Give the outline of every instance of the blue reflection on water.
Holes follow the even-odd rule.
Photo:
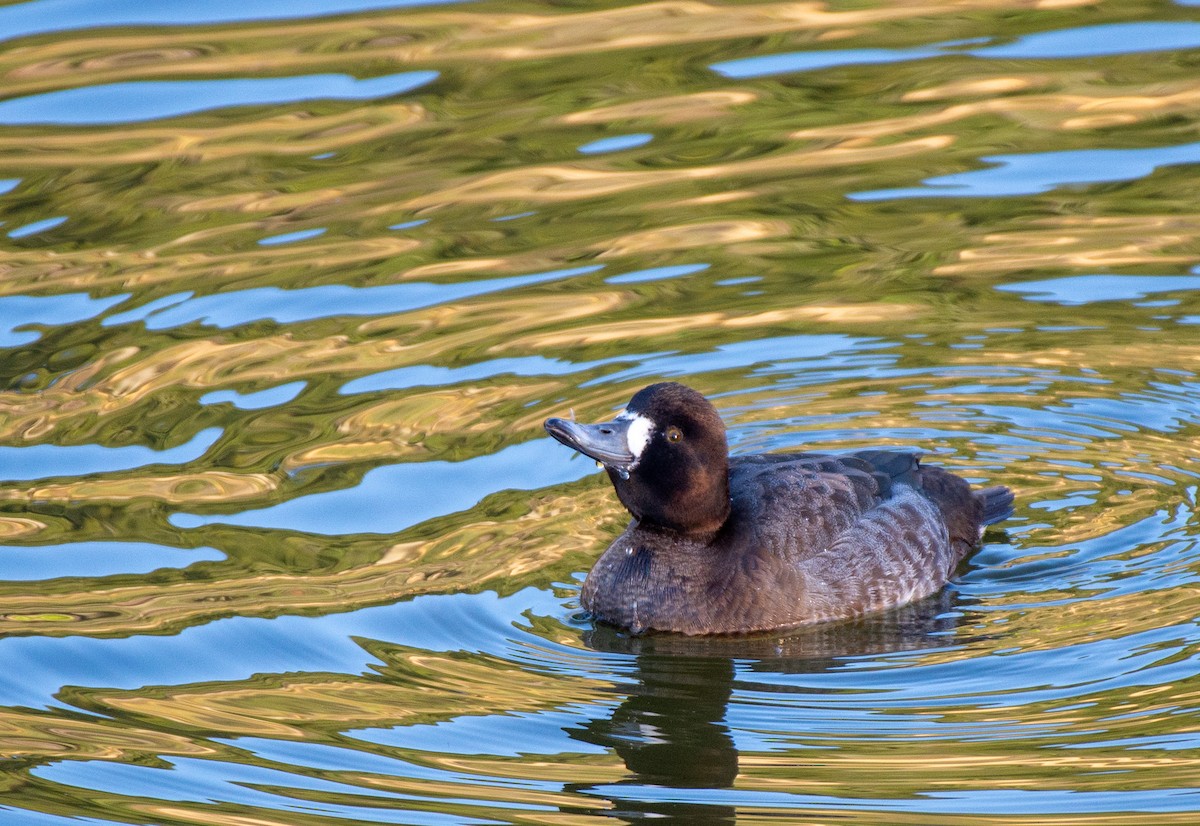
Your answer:
[[[1150,176],[1161,166],[1200,163],[1200,142],[1183,145],[1157,148],[1077,150],[983,157],[981,161],[999,166],[930,178],[915,187],[866,191],[848,194],[850,200],[867,201],[922,197],[987,197],[1040,194],[1065,185],[1127,181]]]
[[[10,238],[17,239],[45,231],[58,226],[64,223],[68,220],[67,216],[58,216],[50,218],[44,219],[30,223],[14,229],[7,233]]]
[[[638,283],[676,278],[709,269],[710,265],[706,263],[696,264],[658,267],[616,275],[606,279],[606,283],[615,284]]]
[[[566,730],[579,723],[579,713],[563,711],[517,712],[506,710],[502,714],[458,717],[447,721],[351,731],[346,735],[367,742],[401,749],[444,754],[475,755],[483,753],[491,756],[518,757],[539,754],[549,756],[563,753],[604,754],[608,749],[569,737]]]
[[[531,657],[544,669],[546,639],[530,639],[524,630],[529,615],[552,616],[563,612],[562,601],[547,591],[527,589],[504,599],[491,593],[443,595],[323,617],[284,616],[271,620],[228,617],[166,637],[148,636],[118,639],[26,637],[0,640],[0,654],[9,667],[0,673],[0,698],[10,705],[40,706],[64,684],[120,688],[243,679],[251,674],[328,671],[353,674],[368,672],[377,661],[355,640],[378,639],[427,651],[479,651],[518,664]],[[1090,694],[1146,686],[1165,686],[1195,674],[1196,656],[1188,648],[1194,625],[1150,629],[1115,640],[1097,639],[1054,649],[1035,648],[993,656],[921,662],[914,653],[902,655],[905,668],[895,668],[897,654],[863,658],[839,668],[799,673],[740,664],[738,691],[755,697],[775,693],[774,686],[803,691],[803,703],[777,703],[769,728],[778,731],[823,731],[842,738],[846,732],[915,731],[945,738],[968,737],[973,723],[956,726],[928,709],[959,707],[967,700],[984,708],[1075,700],[1083,689]],[[514,737],[528,754],[544,754],[563,728],[611,712],[608,708],[578,704],[526,717],[528,725],[511,727],[508,738],[479,740],[477,754],[508,754]],[[385,771],[389,757],[251,739],[223,741],[274,757],[280,764],[366,771]],[[154,796],[188,794],[217,778],[242,778],[241,766],[210,760],[198,765],[171,756],[178,773],[164,776],[171,787],[145,792]],[[85,788],[140,787],[153,775],[113,775],[104,771],[53,764],[36,770],[45,778]],[[626,672],[632,658],[572,650],[554,662],[567,673],[611,680]],[[726,722],[742,750],[760,750],[761,706],[756,702],[731,702]],[[390,745],[433,735],[421,726],[353,731],[354,739]],[[977,728],[974,738],[1030,737],[1029,727],[1016,728],[1001,721]],[[1171,790],[1157,804],[1137,795],[1114,801],[1137,809],[1172,808],[1184,790]],[[972,801],[992,811],[1016,812],[1027,798],[1000,795]],[[1074,802],[1077,792],[1065,788],[1038,799],[1039,809],[1057,810]],[[287,775],[270,784],[273,789],[307,786],[308,780]],[[810,805],[805,795],[786,794],[774,803],[800,808]],[[889,808],[909,805],[881,799],[868,802],[871,807]],[[654,795],[653,788],[630,784],[623,792]],[[809,720],[838,720],[824,730]],[[946,801],[946,811],[957,811],[964,801]],[[837,798],[852,808],[865,803],[853,798]],[[562,753],[588,750],[572,741]],[[761,793],[746,789],[746,805]],[[438,771],[414,765],[411,772]],[[1053,730],[1037,726],[1035,737]]]
[[[120,574],[141,574],[168,567],[174,568],[185,567],[196,562],[225,560],[226,555],[212,548],[176,548],[141,542],[113,542],[93,541],[47,546],[0,546],[0,580],[9,581],[39,580],[63,577],[96,577]]]
[[[900,812],[920,814],[1001,815],[1031,815],[1124,812],[1186,812],[1200,806],[1200,790],[1183,787],[1148,791],[1140,790],[1101,791],[1001,789],[980,791],[924,791],[910,798],[859,798],[803,793],[712,788],[689,788],[684,798],[689,804],[736,807],[777,807],[801,810],[813,809],[846,812]],[[590,794],[641,803],[665,803],[681,801],[680,790],[664,786],[630,785],[597,785],[590,788]]]
[[[253,393],[243,394],[233,390],[213,391],[202,396],[199,401],[202,404],[216,404],[228,402],[238,409],[246,410],[261,409],[284,404],[295,398],[306,386],[306,382],[296,381]]]
[[[401,798],[395,793],[306,776],[302,774],[238,763],[173,756],[168,759],[160,757],[170,768],[103,761],[61,761],[32,769],[30,774],[66,786],[176,802],[211,803],[214,799],[249,806],[262,806],[277,812],[300,811],[310,815],[314,807],[310,802],[292,799],[285,795],[272,793],[269,789],[301,789],[359,797]],[[337,803],[325,798],[319,807],[323,814],[383,823],[463,822],[494,823],[442,816],[432,821],[412,817],[410,812],[400,808],[364,807]]]
[[[101,322],[101,326],[110,326],[143,320],[152,314],[162,309],[179,304],[193,296],[193,291],[185,291],[160,298],[126,311],[105,317]]]
[[[356,823],[393,823],[405,826],[492,826],[500,822],[493,816],[479,818],[460,813],[448,814],[437,811],[445,801],[444,796],[407,793],[358,783],[343,782],[239,762],[173,756],[157,758],[167,767],[94,760],[65,760],[34,768],[29,774],[66,786],[114,794],[137,795],[146,799],[211,805],[214,800],[281,813],[293,811],[310,823],[313,816]],[[558,806],[500,800],[487,802],[488,809],[518,809],[531,812],[558,812]],[[387,775],[420,776],[414,764],[393,760]],[[320,804],[312,802],[311,795],[320,793]],[[357,802],[366,797],[371,803]],[[461,779],[443,778],[451,782]],[[427,773],[442,775],[436,770]]]
[[[187,443],[161,451],[140,445],[110,447],[94,444],[65,446],[42,444],[18,447],[12,446],[0,446],[0,478],[12,480],[31,480],[53,477],[83,475],[127,470],[154,464],[182,464],[199,459],[223,434],[222,428],[208,428],[198,433]]]
[[[1200,46],[1200,23],[1181,21],[1169,22],[1143,21],[1137,22],[1107,24],[1037,33],[1024,36],[1011,43],[991,46],[969,52],[976,56],[990,58],[1057,59],[1144,53],[1163,51],[1192,49]]]
[[[578,147],[578,151],[583,154],[599,154],[618,151],[644,145],[653,140],[653,134],[647,133],[637,133],[600,139],[585,144]]]
[[[416,71],[359,80],[347,75],[327,74],[286,77],[163,81],[134,81],[72,88],[0,101],[0,124],[13,125],[36,124],[90,125],[129,123],[161,119],[224,107],[290,103],[318,99],[363,100],[400,94],[430,83],[440,75],[435,71]]]
[[[4,194],[13,190],[19,185],[22,179],[18,178],[14,178],[10,179],[0,179],[0,195]]]
[[[1130,301],[1143,298],[1156,293],[1200,290],[1200,275],[1186,276],[1122,275],[1082,275],[1002,285],[996,286],[997,290],[1026,294],[1021,296],[1027,300],[1052,302],[1067,305],[1080,305],[1104,301]]]
[[[368,470],[359,484],[351,488],[298,497],[271,507],[228,515],[203,516],[185,513],[173,514],[168,521],[179,527],[191,528],[214,523],[335,535],[365,533],[391,534],[430,519],[468,509],[488,495],[506,487],[531,491],[576,480],[597,470],[592,461],[570,461],[571,454],[548,437],[506,447],[498,452],[457,462],[439,461],[402,463]]]
[[[321,236],[327,232],[327,228],[321,227],[302,230],[271,236],[260,239],[257,243],[262,246],[270,246],[286,244]]]
[[[1011,547],[987,546],[973,559],[972,567],[957,583],[961,591],[987,605],[1018,587],[1028,601],[1032,595],[1046,594],[1058,606],[1125,593],[1164,591],[1179,587],[1196,561],[1197,543],[1187,538],[1189,511],[1181,506],[1173,515],[1161,511],[1107,534],[1070,543],[1053,555],[1013,560]],[[1127,555],[1128,548],[1155,547],[1155,552],[1132,566]]]
[[[370,638],[429,651],[470,651],[492,654],[505,660],[548,665],[544,655],[526,649],[518,628],[526,624],[529,616],[559,616],[565,611],[561,598],[548,591],[528,588],[504,598],[491,592],[424,596],[390,605],[316,617],[282,616],[272,619],[232,616],[182,630],[174,636],[146,635],[115,639],[80,637],[12,637],[0,639],[0,701],[7,705],[42,705],[65,685],[136,689],[146,685],[184,685],[195,682],[243,680],[257,673],[307,672],[368,673],[378,661],[355,641]],[[1117,639],[1095,639],[1054,649],[1031,649],[1001,656],[912,664],[902,669],[870,667],[878,663],[869,657],[853,670],[834,670],[800,674],[756,669],[753,681],[764,686],[803,686],[826,705],[856,707],[868,693],[872,709],[886,693],[887,705],[902,713],[909,705],[955,707],[966,697],[984,707],[1077,699],[1081,685],[1096,693],[1115,688],[1162,685],[1194,676],[1197,657],[1188,647],[1195,625],[1159,627]],[[626,657],[569,649],[570,659],[559,664],[570,673],[586,674],[594,667],[609,679],[631,665]],[[1087,566],[1080,566],[1077,588],[1110,584],[1107,577],[1087,577]],[[970,589],[996,590],[991,571],[980,571]],[[1023,578],[1000,589],[1025,591],[1032,585]],[[1048,564],[1043,576],[1052,580],[1058,573]],[[944,693],[930,694],[929,686],[941,686]],[[537,637],[538,646],[550,644]]]
[[[380,372],[349,381],[339,391],[344,395],[427,386],[442,386],[485,379],[507,374],[523,376],[552,375],[565,375],[584,371],[606,364],[637,361],[646,356],[629,355],[584,362],[574,362],[537,356],[495,359],[457,367],[446,367],[427,365],[414,365]]]
[[[633,367],[582,383],[580,387],[652,376],[685,376],[730,369],[758,368],[755,372],[793,371],[819,362],[824,369],[832,370],[856,367],[876,366],[893,362],[895,357],[888,355],[866,356],[861,352],[895,347],[894,342],[836,334],[814,334],[762,338],[721,345],[708,352],[685,354],[671,353],[641,357]]]
[[[346,634],[381,625],[378,616],[367,616],[347,626],[344,615],[335,615],[325,622],[296,616],[271,619],[229,617],[167,637],[141,635],[120,639],[29,637],[0,640],[6,666],[0,673],[0,700],[6,705],[40,706],[49,702],[63,685],[100,686],[129,690],[148,685],[185,685],[191,682],[244,680],[256,673],[299,671],[324,671],[359,674],[373,659]]]
[[[53,296],[26,296],[20,295],[0,296],[0,347],[12,347],[30,343],[40,338],[41,332],[17,329],[30,324],[61,326],[93,318],[108,308],[120,303],[129,298],[130,294],[125,294],[95,299],[84,293],[70,293]]]
[[[108,819],[102,820],[75,815],[60,815],[48,814],[25,809],[16,809],[0,804],[0,822],[22,826],[88,826],[93,824],[97,826],[112,826],[113,821]]]
[[[1200,749],[1200,735],[1193,733],[1182,733],[1176,734],[1160,733],[1145,736],[1106,740],[1087,743],[1064,744],[1060,748],[1069,749],[1115,749],[1176,751]]]
[[[182,3],[175,0],[33,0],[0,8],[0,40],[44,33],[110,26],[172,26],[315,17],[381,9],[449,4],[460,0],[290,0],[284,4],[276,0],[210,0]]]
[[[0,640],[0,704],[39,707],[51,701],[64,685],[101,686],[128,691],[146,686],[246,680],[255,674],[298,672],[366,673],[380,662],[355,641],[361,639],[387,640],[429,651],[479,650],[509,657],[514,626],[528,610],[544,616],[561,612],[561,602],[551,593],[527,588],[503,599],[491,592],[423,597],[390,605],[316,617],[284,615],[272,619],[232,616],[184,629],[172,636],[140,635],[125,638],[57,637],[7,637]]]
[[[743,79],[853,65],[868,65],[903,62],[945,55],[940,44],[931,46],[899,49],[874,48],[838,50],[821,50],[757,56],[715,63],[709,67],[725,77]]]
[[[144,320],[148,329],[160,330],[195,322],[226,328],[261,320],[270,320],[285,323],[348,315],[383,315],[408,311],[449,301],[567,278],[600,270],[604,264],[493,279],[445,284],[417,282],[358,288],[341,285],[330,285],[290,290],[269,287],[218,293],[191,298],[189,293],[156,300],[154,309],[142,308],[121,314],[121,322],[114,317],[106,320],[106,324]]]
[[[1100,25],[1029,34],[1010,43],[970,49],[961,48],[967,40],[907,48],[887,49],[882,48],[808,51],[759,56],[714,63],[709,68],[726,77],[741,79],[846,66],[896,63],[940,57],[963,55],[980,58],[1023,59],[1065,59],[1200,48],[1200,23],[1150,21]]]
[[[261,737],[212,737],[213,741],[249,751],[262,759],[284,765],[331,771],[347,771],[383,774],[394,776],[401,772],[410,777],[409,772],[416,771],[420,777],[420,769],[409,762],[396,757],[356,749],[318,743],[268,739]]]

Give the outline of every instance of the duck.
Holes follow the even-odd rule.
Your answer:
[[[543,428],[558,442],[600,463],[632,520],[595,563],[583,582],[579,602],[595,621],[638,635],[657,632],[691,635],[724,635],[779,631],[886,611],[929,596],[944,587],[960,563],[980,545],[985,528],[1012,515],[1015,496],[1007,486],[973,488],[966,480],[942,468],[921,463],[921,452],[882,448],[834,454],[802,452],[730,456],[724,422],[713,404],[696,390],[676,382],[660,382],[639,390],[613,420],[590,425],[558,417],[547,418]]]

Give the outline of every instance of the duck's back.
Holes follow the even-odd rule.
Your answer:
[[[874,450],[842,455],[788,454],[733,457],[729,463],[734,522],[752,536],[743,536],[737,545],[758,557],[777,561],[782,578],[795,571],[793,586],[805,594],[802,607],[781,600],[771,613],[796,612],[797,623],[845,618],[882,610],[931,594],[943,586],[960,561],[977,545],[984,526],[1011,514],[1012,495],[1004,488],[972,490],[966,481],[940,468],[921,466],[917,452]]]

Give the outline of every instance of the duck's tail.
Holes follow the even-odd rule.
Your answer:
[[[1013,514],[1014,496],[1013,492],[1007,486],[992,486],[975,491],[974,495],[983,505],[982,525],[986,526],[1002,521]]]

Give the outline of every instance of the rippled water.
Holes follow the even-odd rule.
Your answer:
[[[583,824],[657,817],[680,823],[1191,824],[1200,816],[1200,377],[1200,8],[1196,2],[1025,0],[594,4],[335,0],[166,3],[37,0],[0,6],[0,717],[0,822],[7,824]],[[604,478],[543,434],[545,416],[603,417],[647,382],[681,378],[711,396],[727,420],[734,452],[890,444],[917,447],[976,481],[1012,485],[1019,506],[942,594],[885,616],[757,639],[635,638],[589,623],[577,607],[581,577],[625,520]]]

